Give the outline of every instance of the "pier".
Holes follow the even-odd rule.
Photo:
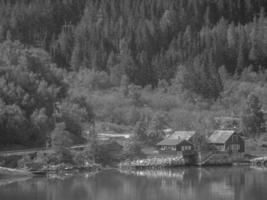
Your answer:
[[[250,161],[252,165],[252,166],[261,167],[267,167],[267,156],[263,157],[261,157],[255,158],[251,160]]]

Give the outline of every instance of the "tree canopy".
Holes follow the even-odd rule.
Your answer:
[[[0,0],[0,144],[43,145],[55,129],[67,134],[76,142],[82,142],[84,125],[102,119],[115,123],[136,126],[136,139],[140,141],[144,137],[151,136],[151,140],[161,138],[161,119],[150,110],[165,111],[174,118],[181,121],[175,123],[187,129],[201,123],[202,114],[195,116],[189,114],[194,106],[203,109],[220,110],[229,109],[233,114],[240,113],[240,98],[246,98],[254,89],[266,108],[267,33],[266,2],[262,0],[239,0],[233,1],[215,0],[11,0]],[[198,122],[190,123],[176,114],[184,114]],[[64,130],[56,129],[58,124],[65,123]],[[190,107],[183,106],[183,101],[190,102]],[[143,115],[149,115],[146,122],[142,122]],[[101,99],[99,94],[108,98]],[[154,88],[157,94],[151,94]],[[250,114],[244,111],[244,116]]]

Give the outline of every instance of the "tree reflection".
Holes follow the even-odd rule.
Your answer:
[[[9,200],[19,200],[23,199],[32,200],[120,200],[174,200],[181,199],[193,200],[197,199],[202,200],[225,199],[234,200],[265,200],[267,195],[267,172],[254,170],[249,168],[227,167],[218,167],[216,168],[183,168],[168,170],[156,170],[134,171],[121,172],[113,170],[102,172],[93,176],[88,176],[88,174],[82,174],[66,177],[68,178],[56,178],[52,179],[42,178],[37,178],[4,184],[0,185],[0,199]]]

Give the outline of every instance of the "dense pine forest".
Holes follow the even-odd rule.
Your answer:
[[[213,119],[217,116],[242,116],[247,125],[243,127],[245,132],[254,136],[259,132],[258,126],[261,122],[260,109],[267,109],[267,2],[262,0],[95,0],[0,0],[0,145],[17,145],[30,146],[45,145],[48,139],[69,138],[75,143],[83,142],[83,131],[91,124],[96,123],[96,129],[111,129],[117,132],[134,131],[140,140],[145,139],[151,144],[160,138],[163,128],[171,127],[179,129],[197,129],[207,131],[215,126]],[[254,121],[249,120],[252,115]]]

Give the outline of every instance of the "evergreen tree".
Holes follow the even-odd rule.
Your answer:
[[[242,46],[240,46],[237,60],[237,64],[236,73],[240,74],[244,68],[245,66],[245,60],[244,51]]]
[[[122,93],[124,97],[127,97],[129,93],[129,82],[128,77],[124,75],[121,80],[121,84],[120,85]]]
[[[55,129],[51,132],[51,136],[52,146],[57,152],[61,152],[72,144],[72,141],[70,137],[70,133],[66,131],[65,123],[58,123],[57,125],[56,123]]]
[[[156,113],[152,118],[149,124],[149,126],[147,134],[148,143],[151,145],[154,145],[161,141],[164,138],[165,134],[163,130],[168,127],[168,122],[167,124],[168,119],[167,115],[164,113]]]
[[[252,94],[248,96],[241,118],[241,128],[244,134],[248,135],[246,136],[251,136],[255,138],[260,134],[262,130],[262,126],[264,122],[263,115],[261,108],[262,106],[259,100],[258,96],[254,95],[256,94]]]
[[[137,123],[135,127],[135,130],[133,139],[136,143],[145,144],[146,144],[147,140],[147,124],[143,116]]]

